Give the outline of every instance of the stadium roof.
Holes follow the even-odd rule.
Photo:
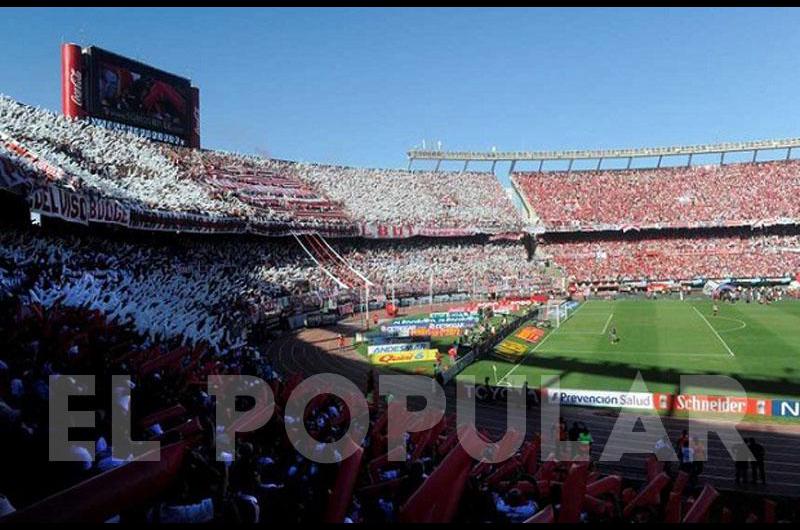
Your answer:
[[[538,151],[448,151],[412,149],[407,152],[409,160],[423,160],[490,161],[527,161],[595,159],[656,157],[707,154],[718,154],[734,152],[782,149],[791,149],[800,146],[800,138],[789,138],[791,139],[768,140],[684,146],[598,150]]]

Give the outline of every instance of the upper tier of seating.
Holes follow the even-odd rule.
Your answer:
[[[800,218],[800,203],[796,198],[796,191],[800,186],[800,160],[649,169],[515,173],[511,180],[547,229],[557,231],[614,230],[637,228],[743,226],[797,222]]]
[[[522,229],[522,220],[512,203],[493,174],[485,172],[444,172],[359,168],[273,161],[277,168],[315,185],[328,196],[342,203],[352,218],[360,222],[390,225],[414,225],[434,232],[438,229],[452,229],[475,233],[490,233]]]
[[[381,169],[362,169],[282,161],[221,152],[173,147],[30,107],[0,95],[0,187],[26,193],[37,187],[48,186],[117,201],[117,208],[132,212],[134,222],[116,219],[116,223],[145,228],[190,231],[185,219],[192,219],[195,231],[225,231],[282,234],[299,230],[315,230],[342,236],[380,236],[382,229],[403,227],[402,235],[445,235],[521,231],[523,221],[492,173],[418,172]],[[389,238],[400,233],[388,230]]]

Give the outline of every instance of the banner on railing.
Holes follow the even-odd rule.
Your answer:
[[[396,343],[377,344],[368,346],[368,355],[372,356],[377,354],[392,353],[409,352],[417,350],[424,350],[430,348],[430,343],[426,341],[422,342]]]
[[[772,407],[771,400],[763,398],[752,398],[741,396],[707,395],[684,394],[676,395],[656,393],[656,409],[663,410],[697,413],[713,413],[747,415],[768,416],[772,414]]]
[[[0,150],[0,188],[10,190],[32,181],[31,177],[25,169],[21,167],[20,163],[13,158],[10,153],[6,153]]]
[[[547,403],[557,403],[562,406],[578,406],[608,408],[637,409],[644,409],[655,410],[654,396],[650,393],[632,392],[603,391],[546,388]]]
[[[135,209],[131,212],[129,226],[136,229],[159,231],[172,231],[192,233],[243,233],[247,231],[247,224],[242,218],[230,216],[212,216],[182,212],[171,212]]]
[[[545,332],[543,329],[532,326],[525,326],[516,333],[515,336],[527,342],[532,343],[536,343],[544,336]]]
[[[46,216],[55,217],[68,221],[86,224],[90,222],[110,223],[128,226],[130,219],[129,211],[120,202],[113,199],[102,198],[91,195],[86,195],[60,187],[52,185],[36,187],[28,197],[29,205],[31,210]]]
[[[62,169],[51,164],[32,151],[2,132],[0,132],[0,144],[7,150],[14,155],[27,162],[47,180],[65,180],[68,176]]]
[[[402,239],[416,236],[435,237],[462,237],[480,234],[496,234],[498,239],[517,239],[521,237],[520,233],[504,232],[498,233],[498,229],[490,228],[471,227],[451,228],[420,226],[408,223],[385,224],[377,223],[361,223],[360,228],[360,235],[365,238],[382,239]]]
[[[346,303],[338,306],[337,309],[339,315],[342,316],[350,315],[354,313],[354,307],[353,303]]]

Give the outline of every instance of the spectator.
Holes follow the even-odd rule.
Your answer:
[[[765,448],[752,437],[748,441],[748,447],[753,456],[753,458],[750,463],[751,467],[751,482],[755,484],[760,480],[761,484],[766,484],[765,473]]]
[[[582,425],[577,422],[573,422],[572,426],[569,430],[568,434],[569,436],[569,441],[578,441],[579,436],[583,430]]]
[[[748,466],[752,456],[746,444],[742,443],[738,443],[734,448],[735,469],[736,473],[735,482],[738,485],[742,483],[747,483],[747,478]]]
[[[668,473],[671,471],[672,461],[674,460],[675,454],[672,450],[667,436],[666,435],[658,439],[654,447],[654,452],[656,457],[659,462],[663,463],[664,471]]]
[[[582,457],[587,459],[590,458],[593,441],[593,439],[587,426],[583,425],[578,436],[577,440],[580,445],[580,453]]]
[[[698,478],[703,472],[704,468],[704,464],[707,458],[705,445],[703,443],[698,437],[694,437],[692,441],[692,446],[694,454],[693,466],[691,473],[691,482],[693,486],[696,485]]]
[[[534,515],[537,511],[538,507],[534,501],[525,499],[522,493],[517,489],[513,489],[509,491],[506,499],[496,493],[494,494],[496,511],[507,518],[508,522],[515,523],[519,523],[523,522]]]
[[[688,442],[681,444],[680,453],[680,457],[681,461],[680,470],[690,475],[690,478],[693,474],[695,459],[694,446]]]

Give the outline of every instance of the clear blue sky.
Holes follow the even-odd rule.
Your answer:
[[[59,110],[59,46],[62,41],[94,44],[191,78],[201,91],[201,125],[204,146],[292,159],[364,166],[405,167],[405,150],[422,142],[441,140],[445,149],[509,150],[634,147],[800,136],[800,10],[792,8],[719,10],[659,9],[634,10],[614,9],[433,10],[415,9],[76,9],[0,9],[0,92],[31,104]]]

